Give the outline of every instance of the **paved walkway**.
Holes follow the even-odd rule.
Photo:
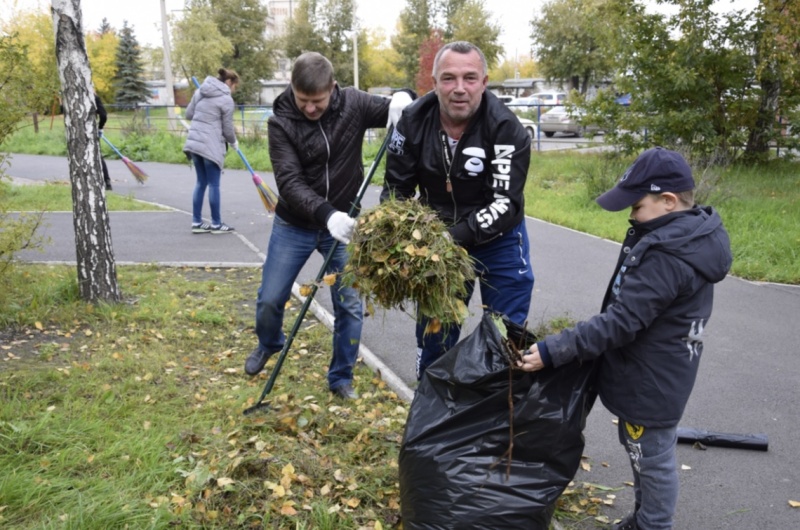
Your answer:
[[[706,331],[705,349],[698,380],[681,425],[713,431],[769,434],[770,446],[768,453],[716,448],[701,451],[686,445],[679,446],[682,488],[675,529],[800,529],[800,510],[789,507],[788,500],[800,501],[800,422],[797,415],[800,404],[800,287],[753,283],[730,277],[717,286],[714,314]],[[138,185],[120,161],[108,160],[115,192],[166,206],[161,212],[111,212],[110,217],[116,263],[156,263],[176,265],[259,267],[263,261],[272,220],[258,200],[248,172],[225,170],[222,183],[223,220],[237,229],[236,235],[191,235],[189,228],[194,173],[189,165],[138,163],[151,176],[145,185]],[[598,310],[620,246],[614,243],[530,218],[528,222],[536,284],[529,320],[531,327],[559,316],[587,318]],[[412,398],[414,346],[412,318],[393,310],[366,320],[362,341],[362,357],[406,400]],[[585,453],[592,470],[581,470],[575,480],[619,488],[614,505],[603,510],[611,519],[623,516],[632,505],[628,462],[616,439],[614,419],[599,403],[587,420]],[[74,263],[75,248],[71,212],[49,214],[45,230],[52,240],[43,252],[22,253],[22,260]],[[68,180],[68,165],[64,158],[14,154],[8,174],[27,181]],[[312,309],[319,318],[330,325],[328,291],[321,288]],[[314,257],[300,274],[300,283],[315,278],[323,258]],[[364,197],[365,208],[377,203],[379,190],[373,186]],[[473,328],[478,319],[476,315],[469,320],[464,334]],[[479,299],[469,306],[474,314],[479,315]],[[261,176],[274,187],[270,174]]]

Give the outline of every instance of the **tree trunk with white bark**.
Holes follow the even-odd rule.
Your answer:
[[[73,220],[75,235],[78,284],[82,299],[92,302],[117,302],[121,299],[112,244],[100,159],[96,113],[90,68],[83,35],[80,0],[52,0],[52,12],[55,35],[55,46],[61,86],[73,204]]]

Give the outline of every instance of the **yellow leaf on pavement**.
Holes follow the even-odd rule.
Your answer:
[[[789,500],[788,502],[791,507],[794,508],[800,508],[800,501]]]

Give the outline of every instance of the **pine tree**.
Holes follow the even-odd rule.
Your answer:
[[[116,62],[117,72],[114,79],[114,84],[117,89],[115,99],[116,104],[124,108],[129,107],[134,107],[139,104],[146,102],[150,92],[143,79],[144,68],[142,63],[140,47],[131,27],[124,20],[116,55]]]
[[[108,20],[104,17],[101,22],[101,24],[97,31],[98,34],[102,36],[108,33],[112,33],[114,32],[114,28],[109,24]]]

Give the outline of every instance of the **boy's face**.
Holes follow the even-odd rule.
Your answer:
[[[671,193],[664,193],[659,195],[653,194],[649,194],[631,206],[630,219],[639,223],[643,223],[667,214],[675,210],[677,202],[677,196]]]

